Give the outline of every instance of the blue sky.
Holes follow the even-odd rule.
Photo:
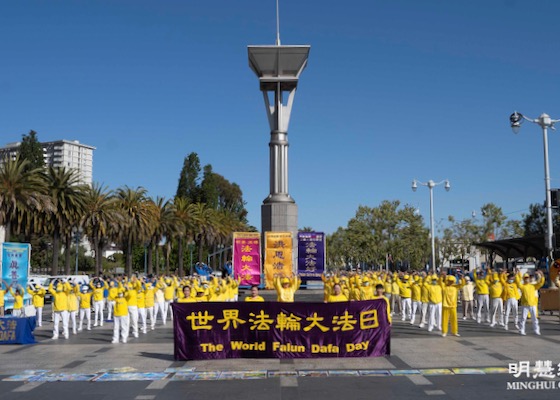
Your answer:
[[[330,233],[347,224],[359,205],[378,206],[382,200],[397,200],[417,207],[429,223],[429,191],[424,187],[412,193],[411,180],[451,180],[452,190],[434,189],[436,221],[451,215],[462,220],[489,201],[501,207],[510,218],[519,219],[532,203],[544,202],[543,142],[540,127],[526,122],[518,136],[511,132],[507,118],[515,109],[533,118],[544,112],[560,119],[560,2],[512,0],[472,1],[280,0],[282,44],[311,44],[309,63],[300,80],[289,129],[290,193],[299,205],[299,225]],[[248,67],[247,45],[275,44],[275,0],[112,1],[5,1],[0,4],[0,145],[18,140],[32,128],[42,140],[70,139],[98,147],[94,154],[94,180],[114,189],[122,185],[145,187],[151,196],[173,197],[184,156],[197,151],[203,164],[212,163],[214,170],[242,186],[251,224],[260,227],[260,207],[268,192],[268,124],[257,79]],[[549,133],[551,187],[560,187],[560,133]]]

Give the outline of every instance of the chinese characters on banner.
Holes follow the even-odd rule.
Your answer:
[[[249,302],[227,303],[173,303],[174,345],[174,360],[242,358],[306,358],[329,357],[367,357],[390,355],[390,325],[387,315],[387,303],[384,299],[367,301],[330,303],[287,303],[271,302],[257,303]]]
[[[274,276],[285,276],[289,277],[293,275],[292,254],[293,250],[292,241],[292,232],[265,232],[265,260],[264,264],[265,282],[266,288],[270,289],[274,288]]]
[[[325,268],[325,237],[324,233],[314,232],[298,232],[298,273],[302,279],[313,280],[320,280]]]
[[[27,243],[12,243],[7,242],[0,244],[1,248],[0,256],[1,258],[1,277],[9,285],[21,285],[24,289],[25,292],[24,299],[29,299],[29,295],[25,290],[27,287],[30,264],[30,259],[31,245]],[[13,303],[13,298],[8,292],[5,296],[5,305],[6,309],[10,309]]]
[[[233,258],[234,276],[236,279],[240,278],[240,285],[256,285],[260,284],[261,265],[260,238],[260,233],[256,232],[235,232],[233,235]]]

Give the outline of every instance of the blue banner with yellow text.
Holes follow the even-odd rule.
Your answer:
[[[302,279],[309,280],[320,280],[325,270],[325,237],[324,233],[318,232],[298,232],[298,273]]]
[[[390,325],[387,314],[387,303],[385,299],[364,301],[331,303],[286,303],[272,302],[173,303],[174,322],[174,355],[176,360],[242,358],[309,358],[332,357],[367,357],[384,356],[390,354]]]

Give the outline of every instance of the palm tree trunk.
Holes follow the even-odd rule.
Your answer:
[[[178,237],[178,244],[177,248],[178,254],[178,273],[180,278],[184,277],[183,257],[184,256],[183,251],[183,242],[182,237]]]
[[[168,240],[165,246],[165,267],[166,275],[170,275],[170,262],[171,244],[171,240]]]
[[[11,222],[10,218],[7,218],[5,228],[5,242],[9,242],[11,238]]]
[[[126,272],[127,276],[130,277],[132,276],[132,237],[129,235],[126,246],[126,260],[125,258]]]
[[[150,243],[147,250],[148,250],[147,255],[147,271],[148,275],[154,274],[153,273],[153,245],[154,244]]]
[[[58,275],[58,265],[60,241],[59,232],[55,228],[53,235],[53,256],[51,270],[51,275],[53,276]]]
[[[66,235],[65,238],[65,273],[66,275],[70,275],[70,271],[71,267],[70,262],[71,264],[71,254],[72,236],[70,235]]]
[[[158,276],[160,275],[159,260],[160,262],[159,255],[159,247],[156,243],[155,251],[156,255],[156,260],[155,264],[156,274]]]

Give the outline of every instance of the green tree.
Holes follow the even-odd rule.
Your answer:
[[[95,257],[95,275],[100,275],[104,270],[102,253],[105,246],[108,242],[108,238],[114,227],[118,225],[122,218],[117,209],[117,200],[107,188],[95,183],[93,186],[86,189],[84,205],[84,211],[81,222],[86,234],[92,245]]]
[[[69,255],[69,243],[71,243],[71,230],[73,226],[77,226],[83,214],[85,202],[85,193],[86,187],[79,184],[79,178],[76,171],[63,168],[48,167],[46,175],[47,185],[53,207],[52,212],[48,213],[46,217],[47,226],[52,235],[53,255],[51,275],[58,275],[58,261],[61,239],[66,239],[67,252]],[[66,273],[69,273],[69,259],[67,259],[66,266]]]
[[[47,186],[42,169],[29,169],[29,161],[16,157],[16,159],[6,159],[0,166],[0,225],[5,225],[5,240],[10,241],[13,231],[17,233],[22,233],[25,227],[24,221],[29,221],[33,219],[31,215],[38,212],[51,210],[52,206],[52,202],[47,194]]]
[[[26,136],[26,134],[22,135],[22,141],[19,150],[19,158],[29,161],[29,163],[26,168],[28,170],[32,170],[38,168],[43,168],[45,165],[44,160],[43,149],[41,144],[38,140],[36,131],[31,130]]]
[[[125,271],[128,276],[132,276],[132,256],[133,246],[138,243],[143,241],[148,237],[150,229],[150,211],[146,195],[147,193],[146,189],[140,187],[133,189],[127,186],[117,189],[116,193],[117,201],[117,207],[121,215],[121,223],[119,233],[119,238],[122,245],[125,258]]]
[[[201,202],[216,210],[224,210],[229,212],[236,216],[241,222],[246,222],[247,211],[245,208],[246,203],[243,199],[243,195],[241,189],[236,183],[232,183],[220,174],[213,172],[211,164],[204,167],[203,179],[200,186]]]
[[[193,203],[200,201],[199,187],[198,185],[200,178],[199,179],[200,171],[200,161],[196,152],[191,152],[184,160],[183,166],[181,171],[176,194],[176,197],[184,198]]]

